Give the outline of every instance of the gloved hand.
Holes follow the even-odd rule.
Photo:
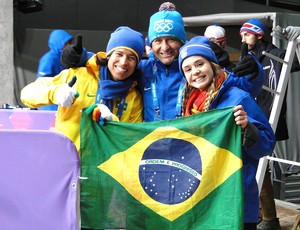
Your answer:
[[[297,39],[300,34],[300,27],[289,26],[285,28],[283,28],[278,25],[272,30],[274,31],[270,34],[273,36],[280,37],[278,38],[286,39],[290,41]]]
[[[112,121],[113,119],[113,115],[107,106],[103,104],[95,104],[91,106],[85,111],[88,114],[92,113],[92,119],[101,125],[102,125],[106,122],[104,121]]]
[[[288,26],[285,30],[287,34],[287,39],[290,41],[296,40],[299,37],[300,33],[300,27]]]
[[[57,97],[58,105],[62,106],[63,107],[69,107],[73,104],[75,97],[78,97],[78,94],[76,90],[71,87],[75,84],[76,80],[76,76],[74,76],[72,80],[69,83],[63,84],[57,88]]]
[[[248,124],[245,129],[242,130],[242,145],[247,148],[248,148],[252,145],[258,140],[259,136],[259,131],[257,127],[253,124],[250,122],[248,122]]]
[[[76,44],[71,44],[64,48],[62,52],[61,59],[60,58],[61,63],[65,68],[78,67],[78,63],[80,63],[80,60],[83,49],[82,42],[82,35],[78,34],[76,38]]]
[[[247,43],[243,43],[241,47],[241,59],[238,63],[234,69],[233,67],[233,72],[239,77],[240,77],[251,74],[249,78],[247,79],[250,81],[257,77],[259,72],[259,69],[254,57],[249,54],[248,53],[248,47]]]

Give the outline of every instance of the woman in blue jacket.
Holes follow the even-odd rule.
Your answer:
[[[233,113],[237,125],[241,125],[243,142],[243,167],[244,189],[244,230],[256,229],[258,219],[259,203],[258,185],[255,178],[259,159],[264,156],[268,155],[272,152],[275,145],[275,137],[267,118],[251,95],[236,86],[234,74],[222,70],[218,64],[216,57],[209,44],[208,39],[202,36],[197,36],[192,39],[180,49],[179,60],[179,67],[180,71],[187,81],[183,95],[182,110],[183,115],[186,116],[209,110],[227,107],[234,106]]]

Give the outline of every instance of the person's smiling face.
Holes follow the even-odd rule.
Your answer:
[[[190,56],[185,59],[182,63],[182,69],[188,84],[195,88],[205,90],[211,83],[214,76],[214,72],[212,68],[211,63],[205,58],[201,56]]]
[[[166,37],[161,37],[154,39],[151,46],[155,56],[157,58],[165,65],[169,65],[172,64],[173,60],[178,57],[179,51],[179,50],[182,45],[178,40],[172,37],[168,36]]]
[[[112,76],[113,80],[118,81],[124,80],[125,79],[132,75],[137,65],[137,58],[133,52],[129,50],[121,48],[120,49],[116,49],[108,58],[108,68]]]

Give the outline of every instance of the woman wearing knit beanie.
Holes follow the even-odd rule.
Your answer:
[[[126,122],[139,122],[143,121],[142,114],[143,107],[140,93],[136,86],[140,71],[136,68],[142,57],[144,46],[144,40],[142,34],[125,26],[118,28],[112,33],[105,52],[99,52],[91,57],[87,62],[86,67],[72,68],[63,71],[53,78],[40,78],[23,88],[21,92],[21,100],[26,106],[36,108],[43,105],[54,104],[59,104],[56,120],[55,129],[59,132],[65,135],[73,141],[79,152],[80,146],[79,128],[81,113],[84,108],[89,107],[85,112],[91,112],[94,120],[99,121],[103,119],[110,120],[118,120]],[[76,46],[83,47],[80,43]],[[77,41],[81,43],[81,38]],[[78,98],[75,94],[79,94]]]
[[[233,111],[233,117],[238,125],[242,127],[243,158],[244,196],[244,230],[255,230],[258,219],[258,211],[259,207],[258,196],[258,190],[255,177],[258,164],[260,158],[267,155],[272,152],[275,144],[275,137],[267,118],[256,103],[252,96],[248,93],[235,86],[233,73],[223,71],[219,65],[215,55],[209,44],[209,40],[206,37],[198,36],[191,40],[180,49],[179,60],[179,69],[187,81],[184,92],[182,108],[183,115],[187,116],[213,109],[226,108],[224,107],[234,106]]]

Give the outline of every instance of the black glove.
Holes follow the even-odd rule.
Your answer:
[[[220,66],[231,72],[235,65],[234,63],[230,62],[229,55],[227,52],[218,45],[215,43],[211,41],[209,41],[209,43],[213,51],[214,52]]]
[[[247,148],[254,144],[258,139],[259,137],[259,133],[258,129],[255,125],[250,122],[249,121],[246,127],[242,132],[242,145]]]
[[[78,34],[76,38],[76,44],[71,44],[64,48],[62,52],[61,59],[60,58],[61,63],[65,68],[78,67],[78,65],[80,62],[81,55],[83,50],[82,41],[82,35]]]
[[[248,47],[247,43],[243,43],[241,47],[241,59],[235,68],[233,68],[233,72],[239,77],[240,77],[251,74],[249,78],[247,79],[250,81],[257,77],[259,72],[259,69],[257,64],[255,60],[252,56],[248,54]]]

